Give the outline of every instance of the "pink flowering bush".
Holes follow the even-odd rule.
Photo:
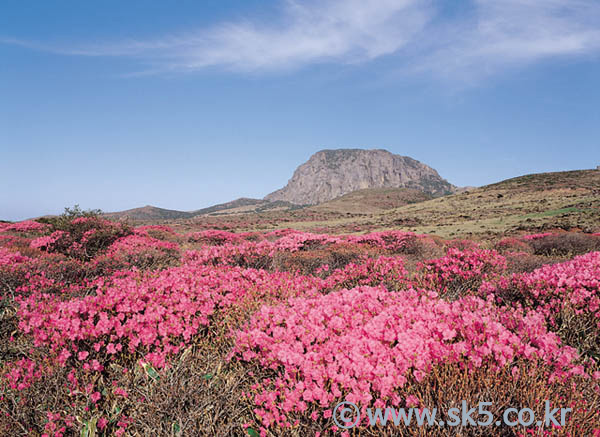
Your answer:
[[[19,252],[0,247],[0,308],[7,303],[5,299],[6,295],[14,294],[18,287],[27,281],[31,276],[29,266],[33,261],[31,258],[24,256]]]
[[[87,292],[92,287],[91,282],[98,277],[109,275],[118,270],[122,270],[127,266],[111,258],[99,257],[89,262],[84,262],[80,260],[67,257],[61,254],[42,252],[42,255],[34,258],[19,256],[19,261],[11,264],[0,265],[0,297],[7,292],[14,296],[26,296],[36,293],[46,293],[71,296]]]
[[[120,238],[110,245],[106,252],[106,256],[131,266],[143,269],[148,269],[168,266],[176,263],[180,259],[179,246],[175,243],[157,239],[144,235],[133,234],[128,236]]]
[[[142,355],[155,366],[164,367],[167,355],[177,352],[209,322],[209,318],[225,297],[219,293],[220,281],[211,280],[210,274],[215,270],[202,266],[194,270],[186,266],[148,275],[141,275],[134,271],[118,273],[106,280],[102,279],[96,283],[97,290],[94,295],[65,301],[52,295],[32,295],[19,301],[20,330],[32,336],[36,346],[47,346],[63,366],[70,358],[75,357],[95,370],[103,370],[97,358],[110,361],[111,356],[125,350],[132,354],[141,349]]]
[[[15,266],[15,265],[30,261],[31,260],[29,257],[23,256],[17,251],[11,251],[4,248],[0,246],[0,267],[3,266],[10,268]]]
[[[242,303],[245,298],[267,300],[269,295],[280,298],[301,293],[307,294],[316,293],[320,282],[317,278],[296,277],[282,273],[269,274],[265,271],[225,266],[216,267],[189,262],[183,265],[158,272],[139,272],[135,270],[119,272],[108,278],[100,278],[91,284],[96,290],[94,294],[66,299],[60,296],[43,293],[32,293],[17,299],[19,306],[19,328],[32,338],[35,346],[46,346],[62,366],[70,359],[82,361],[85,368],[97,360],[104,366],[118,352],[124,351],[144,359],[159,368],[165,367],[167,356],[179,352],[209,325],[214,313]]]
[[[241,241],[241,237],[237,234],[231,232],[220,230],[207,230],[203,231],[197,232],[192,233],[187,236],[189,241],[209,245],[221,245],[227,243],[236,243]]]
[[[67,391],[65,395],[77,396],[94,406],[92,414],[110,406],[114,396],[133,405],[139,401],[129,396],[130,388],[123,386],[113,389],[111,396],[105,395],[106,385],[120,380],[113,370],[115,366],[149,368],[153,374],[168,367],[171,360],[207,337],[215,338],[217,332],[228,331],[228,324],[241,322],[261,304],[301,294],[309,295],[318,293],[318,278],[225,266],[214,267],[196,263],[188,263],[181,266],[153,272],[124,271],[93,281],[94,294],[83,295],[70,291],[62,295],[37,292],[33,288],[29,293],[15,299],[18,306],[18,330],[30,340],[33,355],[48,362],[51,367],[65,370],[54,375],[66,379]],[[6,371],[9,388],[18,392],[39,390],[53,374],[40,379],[38,384],[21,383],[21,375],[29,372],[25,362],[16,361]],[[14,399],[25,395],[13,394]]]
[[[84,261],[88,261],[94,258],[97,254],[102,252],[112,243],[119,238],[133,233],[128,225],[107,220],[101,217],[101,211],[97,210],[83,211],[77,205],[73,208],[65,208],[65,212],[60,216],[40,218],[34,227],[43,234],[30,243],[30,247],[43,250],[49,253],[58,253]]]
[[[561,345],[557,336],[546,329],[543,317],[537,313],[525,314],[518,311],[500,310],[491,303],[474,297],[468,297],[449,303],[438,298],[436,293],[422,293],[412,290],[394,293],[381,288],[359,287],[322,296],[291,298],[289,305],[263,306],[254,316],[248,327],[237,333],[235,355],[245,361],[255,360],[275,372],[273,378],[267,378],[254,388],[253,400],[257,407],[255,411],[263,426],[291,428],[289,414],[316,411],[316,416],[327,420],[331,415],[331,410],[339,401],[346,400],[358,404],[364,412],[368,406],[405,405],[410,386],[421,381],[439,364],[452,363],[468,371],[485,366],[501,369],[519,359],[546,363],[552,370],[548,380],[559,380],[584,373],[582,367],[576,364],[577,353],[574,349]]]
[[[187,251],[184,255],[184,259],[208,265],[226,265],[253,268],[270,269],[272,266],[272,261],[275,250],[273,244],[267,241],[262,241],[257,243],[244,241],[238,244],[227,243],[219,246],[206,246],[196,251]]]
[[[29,233],[34,233],[41,232],[47,229],[47,225],[39,222],[27,220],[28,221],[24,221],[15,223],[0,223],[0,232],[6,232]]]
[[[76,208],[43,224],[0,224],[0,435],[73,435],[139,435],[264,435],[336,433],[330,410],[340,400],[353,400],[363,408],[384,405],[448,406],[456,399],[491,400],[499,406],[529,405],[532,399],[550,399],[554,405],[578,405],[562,435],[592,435],[600,426],[600,371],[598,367],[598,252],[569,260],[524,252],[546,238],[518,239],[497,247],[505,256],[466,240],[453,241],[401,231],[370,232],[359,235],[336,235],[287,229],[270,232],[233,232],[237,223],[251,229],[259,224],[235,218],[212,229],[209,218],[185,225],[185,235],[163,225],[130,226],[102,219],[95,211],[83,212]],[[360,428],[361,435],[381,435],[380,428]],[[524,434],[525,429],[501,430],[508,435]],[[591,236],[582,234],[567,241],[578,242]],[[414,430],[399,428],[397,433],[410,436]],[[576,250],[595,244],[593,238]]]
[[[521,237],[522,240],[529,241],[540,239],[553,235],[552,233],[548,232],[545,233],[529,234],[528,234]]]
[[[57,251],[59,245],[59,241],[64,238],[67,234],[63,231],[54,231],[52,234],[40,237],[37,238],[31,241],[30,246],[31,248],[40,249],[44,250],[48,252],[52,252]]]
[[[477,290],[482,281],[501,275],[507,269],[506,258],[499,254],[495,250],[474,249],[461,250],[456,248],[449,248],[445,257],[423,261],[419,266],[422,273],[416,282],[424,288],[436,290],[440,293],[454,297]]]
[[[502,303],[511,305],[515,302],[534,309],[546,317],[551,328],[560,334],[568,343],[578,346],[582,353],[600,359],[600,252],[592,252],[563,263],[544,266],[530,273],[516,274],[511,277],[484,283],[480,290],[481,294],[493,295]]]
[[[425,241],[424,237],[408,232],[391,231],[353,236],[333,236],[286,230],[278,233],[273,232],[266,234],[266,238],[255,241],[249,241],[243,238],[241,234],[235,234],[219,231],[195,233],[189,236],[190,241],[204,241],[206,245],[196,251],[190,252],[186,255],[199,262],[215,265],[223,264],[254,268],[274,269],[273,261],[278,255],[302,253],[307,254],[314,254],[318,251],[324,251],[334,252],[340,248],[361,247],[367,252],[372,249],[377,249],[384,253],[414,253],[419,250],[416,241],[421,240]],[[312,273],[317,266],[306,269],[299,269],[306,273]]]
[[[413,240],[418,237],[412,232],[392,231],[386,231],[384,232],[376,232],[358,236],[348,236],[347,239],[350,242],[366,244],[386,250],[387,250],[393,253],[401,253],[412,247]]]
[[[186,237],[176,232],[171,227],[163,225],[146,225],[142,226],[139,226],[132,229],[133,234],[140,236],[145,237],[153,238],[158,240],[170,242],[176,244],[178,247],[186,242]]]
[[[295,272],[299,274],[326,276],[336,269],[342,269],[351,263],[361,263],[366,259],[379,256],[381,251],[354,243],[339,242],[332,244],[327,247],[307,250],[299,250],[291,252],[287,251],[276,251],[273,256],[273,269],[283,271]]]
[[[44,368],[36,362],[26,358],[22,358],[5,366],[3,370],[5,380],[7,381],[11,389],[16,390],[23,390],[30,387],[32,383],[40,379],[44,371]]]
[[[353,288],[357,286],[374,286],[383,285],[390,290],[396,290],[406,288],[410,285],[409,276],[401,257],[389,257],[384,256],[376,258],[369,258],[363,259],[358,263],[351,263],[340,269],[329,272],[329,265],[322,266],[317,272],[321,274],[330,273],[323,282],[322,288],[326,289],[339,288]]]

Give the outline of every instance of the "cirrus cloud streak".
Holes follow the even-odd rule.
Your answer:
[[[312,0],[303,2],[287,0],[283,4],[277,22],[265,24],[257,20],[227,22],[189,33],[165,36],[150,40],[133,40],[91,45],[50,45],[4,38],[0,42],[68,55],[132,57],[144,63],[153,72],[196,72],[210,67],[242,72],[268,72],[297,69],[316,64],[347,64],[364,63],[382,57],[396,57],[406,71],[428,72],[439,75],[463,75],[476,76],[492,74],[508,66],[525,64],[552,57],[596,55],[600,50],[600,2],[593,0],[472,0],[459,5],[460,11],[447,12],[448,3],[430,0]]]

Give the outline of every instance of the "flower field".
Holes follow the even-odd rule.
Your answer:
[[[497,241],[444,240],[438,237],[394,230],[357,235],[314,234],[287,229],[268,232],[231,232],[212,228],[183,234],[165,226],[133,226],[90,215],[39,222],[0,223],[0,435],[62,436],[139,435],[233,435],[246,436],[405,435],[600,436],[600,235],[577,233],[549,233],[513,236]],[[375,407],[435,407],[444,412],[465,399],[472,403],[492,401],[495,416],[508,407],[527,407],[543,413],[544,403],[573,409],[564,427],[440,428],[360,427],[348,431],[336,428],[331,410],[341,401],[355,402],[362,411]]]

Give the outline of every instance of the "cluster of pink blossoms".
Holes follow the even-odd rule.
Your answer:
[[[410,240],[414,238],[423,238],[423,235],[418,236],[411,232],[397,231],[384,231],[382,232],[373,232],[368,234],[355,236],[356,235],[350,235],[345,238],[349,243],[367,244],[373,247],[377,247],[388,251],[398,252],[405,248]]]
[[[17,251],[10,251],[4,247],[0,247],[0,266],[6,266],[10,267],[19,264],[30,261],[31,258],[22,255]]]
[[[170,252],[179,253],[179,246],[175,243],[161,240],[145,235],[132,234],[118,239],[113,243],[109,247],[106,254],[110,257],[122,258],[126,255],[130,255],[146,251]]]
[[[436,259],[428,260],[420,264],[420,268],[424,271],[424,284],[432,289],[440,289],[455,281],[467,281],[473,279],[485,279],[502,274],[507,268],[506,258],[493,250],[475,249],[460,250],[456,248],[448,248],[446,256]]]
[[[331,274],[324,279],[320,288],[324,290],[336,288],[353,288],[357,286],[370,286],[383,285],[390,290],[396,290],[406,288],[411,284],[408,273],[405,268],[403,259],[398,256],[390,257],[386,256],[382,256],[377,258],[369,258],[363,259],[361,263],[349,263],[343,268],[334,270]],[[329,265],[324,265],[316,271],[317,274],[323,274],[329,270]]]
[[[23,390],[31,386],[32,383],[38,380],[42,377],[44,370],[43,366],[27,358],[22,358],[14,362],[9,363],[4,370],[4,376],[8,382],[9,386],[14,390]]]
[[[327,245],[339,243],[351,243],[369,246],[391,251],[399,251],[406,247],[407,243],[410,239],[424,236],[416,236],[413,232],[395,231],[376,232],[360,235],[333,236],[326,234],[315,234],[295,231],[297,232],[288,232],[277,240],[275,246],[277,250],[293,252],[319,245]]]
[[[249,235],[237,234],[221,231],[205,231],[193,234],[189,238],[195,241],[202,241],[210,243],[196,251],[189,251],[185,257],[202,263],[216,265],[254,265],[262,258],[268,257],[272,258],[277,252],[288,252],[292,253],[317,247],[327,247],[331,245],[347,243],[367,246],[389,251],[401,251],[411,238],[426,238],[410,232],[390,231],[360,235],[332,236],[324,234],[315,234],[304,232],[286,230],[265,234],[265,239],[256,237],[249,240]]]
[[[63,231],[56,231],[51,234],[46,236],[42,236],[32,240],[30,244],[31,248],[43,249],[51,251],[56,243],[67,234]]]
[[[23,233],[32,232],[39,232],[44,230],[48,227],[45,224],[33,221],[29,220],[15,223],[0,223],[0,232],[19,232]]]
[[[239,234],[221,230],[206,230],[188,234],[187,237],[190,242],[194,242],[201,243],[209,245],[220,245],[228,243],[235,244],[241,241],[243,237]]]
[[[496,294],[499,288],[513,287],[519,291],[525,302],[546,316],[552,325],[563,307],[568,304],[574,309],[576,314],[588,313],[594,315],[597,320],[597,325],[600,329],[600,252],[592,252],[585,255],[579,256],[570,261],[551,265],[545,265],[530,273],[516,274],[509,278],[502,278],[482,284],[480,290],[482,294]]]
[[[203,337],[209,327],[242,314],[253,314],[248,326],[234,333],[235,347],[231,357],[268,368],[275,378],[265,379],[251,390],[256,415],[264,426],[292,426],[291,417],[299,412],[328,421],[337,402],[344,400],[356,402],[363,409],[374,406],[412,405],[411,387],[427,378],[433,366],[450,363],[469,371],[483,366],[512,368],[523,359],[551,369],[550,382],[585,373],[573,348],[560,345],[553,320],[567,302],[579,314],[594,314],[600,330],[600,252],[590,253],[561,264],[543,267],[531,273],[506,276],[506,259],[495,251],[482,249],[468,240],[446,242],[447,255],[422,262],[416,272],[408,273],[401,255],[415,240],[431,238],[399,230],[358,235],[332,235],[283,230],[266,233],[235,233],[214,229],[181,236],[166,226],[145,226],[132,230],[100,219],[80,218],[71,223],[81,226],[75,231],[59,231],[37,238],[27,232],[51,232],[38,224],[0,225],[0,231],[23,232],[0,240],[0,271],[12,280],[22,274],[22,282],[14,290],[20,334],[33,343],[34,355],[49,352],[48,359],[37,363],[25,357],[3,365],[1,372],[10,390],[26,390],[55,365],[69,368],[69,388],[99,410],[110,395],[127,398],[133,393],[121,387],[93,382],[108,376],[112,362],[131,367],[140,361],[162,369],[180,352]],[[324,263],[313,276],[277,271],[273,257],[311,259],[311,249],[320,256],[333,246],[348,248],[355,261],[333,271]],[[480,297],[459,297],[452,303],[438,296],[458,280],[480,293]],[[527,304],[525,309],[496,304],[502,287],[518,289]],[[172,254],[177,261],[159,266],[133,262],[141,254]],[[62,435],[72,419],[49,413],[47,435]],[[128,420],[122,417],[117,430],[102,417],[97,424],[122,435]],[[516,243],[546,237],[541,234],[506,242],[507,249],[520,246]],[[197,250],[182,253],[178,242],[196,243]],[[86,244],[97,251],[85,258]],[[57,244],[60,253],[50,253]]]
[[[404,403],[403,388],[408,381],[422,381],[434,365],[441,363],[455,363],[468,369],[488,365],[500,367],[508,365],[518,358],[546,363],[554,368],[553,379],[583,373],[581,366],[575,365],[576,351],[569,347],[561,347],[557,336],[546,330],[544,318],[537,313],[525,314],[519,311],[500,310],[491,303],[472,296],[450,303],[439,299],[436,293],[411,290],[395,293],[381,288],[359,287],[311,297],[290,299],[289,305],[263,306],[255,315],[247,328],[237,333],[235,352],[243,361],[256,360],[262,365],[277,371],[277,379],[264,381],[262,387],[257,387],[254,399],[257,406],[256,413],[266,427],[274,425],[289,427],[288,413],[306,411],[311,404],[324,410],[324,418],[330,416],[332,407],[342,400],[358,403],[363,410],[369,406],[400,405]]]
[[[70,359],[76,359],[84,363],[84,368],[101,371],[106,360],[123,350],[141,357],[160,368],[165,366],[167,356],[178,352],[190,342],[210,321],[211,315],[221,308],[226,308],[237,303],[251,293],[255,293],[259,296],[306,292],[311,289],[316,291],[320,282],[317,278],[310,279],[285,273],[269,273],[265,271],[223,266],[214,267],[195,263],[188,263],[156,273],[141,273],[134,271],[118,272],[108,279],[101,278],[93,284],[98,289],[94,295],[65,300],[57,295],[35,293],[19,298],[19,327],[23,332],[32,336],[36,346],[47,346],[63,366]]]
[[[528,241],[540,239],[553,235],[553,233],[549,232],[545,232],[547,233],[543,233],[531,234],[525,235],[520,238],[523,240]]]

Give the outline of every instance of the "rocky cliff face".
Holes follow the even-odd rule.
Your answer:
[[[441,196],[454,192],[457,188],[446,181],[432,168],[412,158],[393,154],[385,150],[339,149],[335,150],[323,150],[312,155],[308,161],[298,167],[285,187],[266,196],[265,199],[271,201],[281,200],[301,205],[321,203],[356,190],[370,188],[414,188],[435,196]]]

